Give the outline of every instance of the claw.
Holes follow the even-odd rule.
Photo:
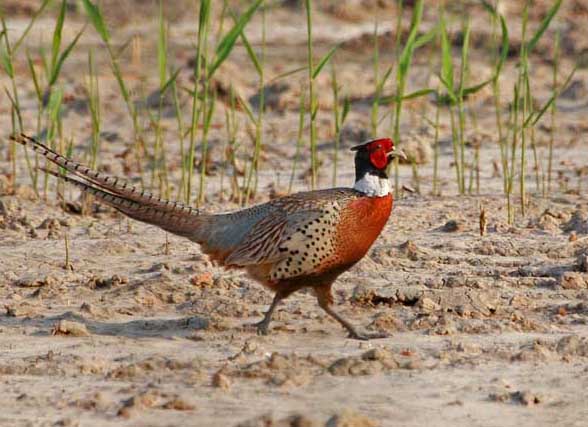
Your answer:
[[[380,333],[382,332],[374,333],[361,333],[357,331],[354,330],[349,332],[348,338],[353,339],[361,340],[363,341],[367,341],[371,339],[381,339],[390,337],[390,335],[386,333]]]
[[[255,326],[257,330],[257,335],[264,336],[268,335],[268,322],[266,322],[263,320],[252,325]]]

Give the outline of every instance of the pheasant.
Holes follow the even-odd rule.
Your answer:
[[[36,151],[72,175],[51,173],[91,194],[99,201],[111,206],[131,218],[154,225],[199,244],[204,253],[225,268],[243,268],[250,277],[276,293],[263,319],[255,325],[259,334],[267,334],[272,315],[279,303],[294,292],[306,287],[314,289],[320,307],[349,331],[350,338],[365,339],[381,337],[381,335],[360,332],[332,308],[333,300],[331,289],[337,277],[362,259],[381,232],[391,214],[393,199],[386,170],[393,157],[406,157],[402,151],[395,149],[393,141],[388,138],[371,140],[351,148],[355,153],[355,183],[353,188],[336,188],[298,193],[274,199],[266,203],[229,213],[207,214],[178,202],[160,199],[145,191],[141,191],[114,177],[105,175],[61,155],[33,138],[22,134],[10,138]]]

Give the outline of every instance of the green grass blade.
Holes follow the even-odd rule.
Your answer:
[[[393,69],[393,66],[390,66],[386,71],[383,76],[379,83],[377,88],[377,92],[381,92],[387,81],[392,73]]]
[[[44,0],[39,8],[33,15],[27,26],[19,38],[15,43],[12,49],[13,55],[18,51],[20,46],[25,39],[34,24],[38,18],[44,11],[51,0]]]
[[[410,32],[404,48],[400,56],[399,63],[399,71],[400,75],[406,77],[414,49],[419,26],[422,18],[423,8],[423,0],[418,0],[414,7],[411,22]]]
[[[426,45],[433,40],[434,40],[438,33],[439,29],[439,25],[437,25],[427,32],[419,36],[415,41],[414,45],[414,49],[417,49],[421,47]]]
[[[89,0],[82,0],[83,5],[86,12],[91,22],[98,33],[104,42],[106,43],[110,40],[110,35],[102,15],[100,9]]]
[[[463,93],[465,82],[467,69],[467,65],[469,50],[469,42],[471,30],[471,24],[469,20],[466,23],[464,32],[462,48],[461,57],[460,77],[459,88],[459,97],[463,97]]]
[[[499,16],[500,20],[501,30],[502,34],[501,39],[501,50],[499,58],[496,67],[495,78],[498,78],[506,60],[507,59],[510,46],[508,28],[504,17],[505,16],[501,15]]]
[[[242,41],[251,60],[259,76],[263,75],[263,71],[261,65],[257,56],[243,30],[240,34]],[[238,19],[233,13],[233,18],[236,25],[238,21]]]
[[[268,83],[270,83],[281,79],[292,75],[307,70],[307,69],[306,65],[302,67],[296,68],[285,72],[278,75],[269,80]]]
[[[199,31],[205,27],[208,20],[208,16],[210,12],[210,7],[211,1],[209,0],[203,0],[200,2],[199,17]]]
[[[1,45],[0,46],[0,63],[6,74],[12,79],[14,78],[14,71],[12,63],[10,56],[5,48],[3,44]]]
[[[424,88],[410,93],[406,95],[399,96],[399,94],[388,95],[380,98],[378,102],[382,105],[396,103],[400,101],[415,99],[424,96],[431,94],[436,92],[436,90],[428,88]]]
[[[555,92],[541,109],[535,114],[531,114],[525,121],[523,125],[525,128],[529,126],[529,124],[533,126],[538,122],[545,113],[557,99],[563,90],[567,87],[576,71],[578,67],[574,67],[564,82],[560,89]]]
[[[454,75],[452,57],[451,50],[451,46],[447,32],[444,14],[443,16],[442,14],[440,20],[441,32],[441,45],[442,55],[441,80],[443,84],[452,98],[455,98],[454,93]]]
[[[59,114],[62,103],[63,97],[63,88],[59,88],[51,92],[49,100],[47,109],[48,109],[51,120],[55,124],[58,120]]]
[[[163,0],[160,0],[159,9],[159,29],[157,46],[158,60],[159,73],[160,81],[160,87],[163,87],[166,81],[167,73],[167,35],[165,21],[163,11]]]
[[[343,110],[342,108],[341,117],[341,125],[344,123],[347,116],[351,109],[351,102],[349,96],[346,96],[344,99]]]
[[[47,53],[43,45],[39,46],[39,54],[43,70],[46,76],[50,74],[49,65],[47,59]]]
[[[13,97],[10,93],[7,87],[5,85],[4,90],[4,91],[7,96],[8,97],[11,104],[12,108],[16,109],[16,103]]]
[[[388,95],[379,97],[378,100],[379,104],[382,105],[390,105],[396,103],[398,100],[398,96],[395,94],[391,94],[393,95]]]
[[[120,89],[122,95],[129,109],[129,112],[132,116],[135,112],[130,110],[131,103],[130,95],[120,71],[115,61],[112,64],[113,71],[113,75],[114,74]]]
[[[486,86],[488,84],[492,82],[494,77],[491,78],[476,85],[464,88],[462,91],[462,96],[466,96],[471,95],[476,93]]]
[[[486,0],[481,0],[481,3],[484,8],[492,15],[496,17],[497,17],[497,12],[493,5],[489,2]]]
[[[27,62],[28,66],[33,82],[36,96],[39,101],[42,101],[43,95],[40,86],[36,70],[35,69],[34,64],[29,52],[28,53],[28,49],[26,53],[27,58]]]
[[[447,91],[447,95],[452,103],[456,103],[457,102],[457,98],[452,86],[449,82],[445,80],[445,78],[441,75],[438,76],[441,82]]]
[[[402,99],[405,100],[415,99],[421,97],[426,96],[428,95],[437,92],[433,89],[429,88],[424,88],[408,94],[403,96]]]
[[[336,45],[327,52],[324,56],[319,62],[315,68],[312,74],[312,79],[314,79],[319,75],[321,71],[324,67],[329,61],[336,51],[340,45]]]
[[[113,49],[112,57],[116,60],[118,61],[120,58],[131,44],[133,40],[133,35],[126,40],[119,46],[116,47],[116,49]]]
[[[557,0],[549,10],[546,16],[541,22],[539,27],[533,36],[529,41],[526,46],[527,54],[529,54],[535,47],[557,13],[561,5],[562,0]]]
[[[165,93],[176,80],[181,70],[179,67],[170,77],[164,84],[160,90],[160,96],[163,96]]]
[[[49,86],[52,86],[56,81],[58,77],[63,64],[72,51],[81,36],[84,32],[86,27],[84,26],[67,47],[61,54],[58,59],[52,72],[51,77],[49,81]]]
[[[255,124],[256,123],[256,119],[247,100],[245,100],[240,97],[238,97],[238,103],[244,110],[251,123]]]
[[[61,45],[62,33],[63,26],[65,18],[66,6],[66,0],[62,0],[61,6],[54,30],[53,35],[52,43],[51,66],[52,74],[55,74],[55,67],[56,67]]]
[[[11,79],[14,79],[14,69],[12,63],[11,51],[7,33],[8,32],[4,16],[0,15],[0,21],[2,30],[0,33],[0,42],[1,42],[3,39],[4,43],[0,43],[0,62],[6,73]]]
[[[208,77],[212,76],[216,70],[226,59],[232,50],[235,44],[237,39],[258,8],[261,4],[263,0],[258,0],[248,8],[239,18],[237,22],[233,27],[223,38],[216,48],[216,56],[208,70]]]
[[[216,104],[215,102],[216,100],[214,95],[209,101],[209,105],[208,105],[206,113],[207,113],[204,119],[203,126],[204,129],[209,129],[212,122],[212,119],[214,115],[215,106]]]
[[[410,29],[411,29],[407,43],[412,39],[415,40],[422,17],[424,6],[424,2],[421,0],[417,0],[417,3],[413,7],[413,13],[411,18],[411,22]]]
[[[442,84],[447,91],[449,95],[451,98],[455,98],[455,95],[452,84],[441,74],[438,75],[438,76]]]
[[[314,103],[311,103],[311,111],[310,109],[311,115],[311,120],[314,121],[319,110],[319,106],[317,101],[316,103],[316,97]]]

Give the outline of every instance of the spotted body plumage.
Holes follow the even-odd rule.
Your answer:
[[[320,273],[324,268],[325,263],[336,253],[336,231],[333,225],[338,223],[340,216],[340,208],[338,202],[332,202],[313,215],[309,215],[310,218],[306,218],[282,240],[277,249],[287,257],[275,264],[270,273],[270,280],[275,281],[303,275],[309,275],[315,272]]]

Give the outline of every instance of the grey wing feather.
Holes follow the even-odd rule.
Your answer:
[[[301,212],[289,213],[279,208],[275,207],[262,218],[258,221],[244,237],[227,258],[225,262],[229,265],[243,266],[267,263],[275,263],[280,261],[287,257],[287,251],[282,245],[291,239],[298,231],[302,227],[307,223],[312,221],[320,216],[322,212],[315,210],[306,210]]]

